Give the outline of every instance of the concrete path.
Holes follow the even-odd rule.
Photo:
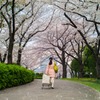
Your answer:
[[[96,92],[95,90],[88,87],[74,82],[61,80],[57,79],[55,81],[55,89],[49,89],[46,87],[43,89],[41,89],[41,80],[37,80],[37,79],[32,82],[25,85],[15,87],[7,89],[0,91],[0,100],[100,100],[100,93]]]

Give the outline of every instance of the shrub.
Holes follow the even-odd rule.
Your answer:
[[[2,89],[6,88],[20,85],[25,84],[34,80],[34,72],[23,67],[15,64],[6,64],[0,63],[0,89]]]
[[[43,73],[35,73],[35,79],[42,79],[42,77]]]

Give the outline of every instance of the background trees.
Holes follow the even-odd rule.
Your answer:
[[[84,64],[85,68],[84,66],[84,71],[87,72],[88,75],[92,74],[92,76],[96,77],[96,62],[94,56],[89,48],[86,46],[83,52],[83,58]]]
[[[23,3],[25,4],[20,4],[20,2],[18,1],[13,0],[11,1],[7,1],[7,3],[2,8],[1,12],[1,16],[2,16],[4,20],[5,26],[9,31],[8,30],[5,34],[5,39],[7,44],[7,48],[6,46],[8,52],[7,53],[7,61],[8,63],[12,63],[14,62],[13,59],[14,61],[14,56],[13,56],[15,52],[13,51],[16,51],[18,48],[17,60],[17,64],[21,65],[21,55],[24,48],[28,42],[29,41],[30,41],[33,36],[38,33],[46,30],[51,22],[53,13],[50,15],[49,13],[48,18],[50,19],[43,21],[45,20],[41,20],[43,16],[43,8],[44,10],[43,6],[45,6],[43,2],[42,3],[38,3],[38,1],[32,0],[34,1],[29,0],[31,1],[27,2],[27,4]],[[39,24],[36,23],[40,22],[39,23]],[[14,49],[15,48],[17,49]]]
[[[99,56],[100,42],[99,38],[98,38],[100,34],[99,34],[100,32],[99,31],[100,23],[98,19],[100,15],[99,10],[99,2],[91,1],[76,1],[70,0],[66,2],[65,1],[65,5],[64,8],[60,6],[57,6],[60,8],[64,10],[66,12],[64,13],[65,17],[69,20],[69,23],[66,23],[66,25],[70,25],[76,29],[77,31],[82,37],[85,43],[92,52],[94,54],[96,61],[96,65],[97,77],[100,78],[100,72],[99,61],[98,63],[99,59]],[[86,23],[89,23],[94,26],[91,27],[91,31],[86,32],[86,30],[84,27],[85,31],[82,31],[77,24],[69,14],[73,14],[75,18],[78,18],[76,19],[80,18],[86,21]],[[88,35],[92,33],[93,33],[95,34],[94,39],[96,35],[96,37],[98,41],[99,42],[94,42],[94,41],[93,39],[92,44],[93,42],[96,48],[96,51],[92,48],[90,43],[87,38]]]
[[[53,55],[56,59],[63,67],[63,77],[67,77],[66,76],[67,71],[66,70],[67,66],[70,66],[69,63],[73,58],[75,62],[79,63],[79,70],[77,70],[80,74],[79,78],[83,76],[84,70],[90,72],[92,71],[95,75],[95,61],[96,63],[96,71],[98,79],[100,77],[99,56],[100,42],[99,38],[100,32],[100,21],[99,23],[100,11],[99,2],[84,0],[86,1],[83,1],[71,0],[59,2],[61,1],[54,1],[51,5],[47,4],[45,4],[42,2],[35,1],[30,0],[29,2],[23,4],[19,4],[19,2],[12,0],[13,1],[5,0],[0,7],[1,18],[0,23],[0,31],[1,35],[0,39],[1,47],[3,44],[4,51],[2,54],[3,48],[1,51],[1,56],[0,58],[1,62],[6,60],[5,59],[7,54],[7,61],[8,63],[17,62],[17,64],[21,64],[24,63],[25,65],[25,59],[27,61],[26,65],[28,66],[32,66],[32,61],[34,65],[42,61],[39,60],[48,56]],[[86,44],[89,49],[91,52],[88,56],[88,50],[86,50]],[[94,61],[94,64],[90,63],[90,59]],[[34,44],[34,48],[30,49],[29,48]],[[31,58],[35,59],[38,62],[34,62]],[[31,53],[34,57],[30,57]],[[26,53],[28,50],[30,53]],[[21,58],[23,58],[23,59],[21,62]],[[24,58],[25,56],[27,59]],[[94,57],[95,59],[92,58]],[[27,64],[30,63],[29,65]]]

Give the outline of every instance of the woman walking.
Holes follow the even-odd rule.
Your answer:
[[[52,57],[49,58],[49,63],[46,68],[45,73],[50,76],[50,81],[52,85],[51,84],[52,87],[50,88],[54,89],[54,81],[56,74],[54,70],[54,62]]]

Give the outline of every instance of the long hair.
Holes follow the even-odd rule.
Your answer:
[[[50,62],[49,60],[49,65],[52,65],[52,62],[53,58],[51,57],[49,58]]]

